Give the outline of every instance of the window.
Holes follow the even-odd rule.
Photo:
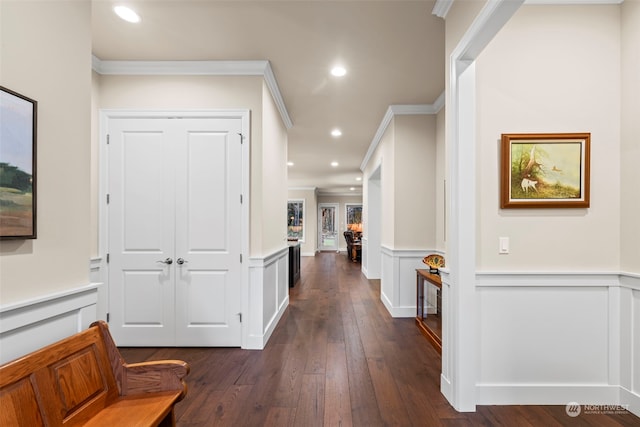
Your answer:
[[[362,232],[362,205],[358,204],[359,205],[351,204],[346,204],[346,219],[347,229],[356,232]]]
[[[304,241],[304,228],[303,224],[304,218],[304,200],[288,200],[287,229],[287,237],[291,240],[295,240]]]

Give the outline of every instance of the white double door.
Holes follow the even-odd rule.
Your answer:
[[[108,266],[110,329],[119,346],[239,346],[241,342],[241,201],[242,177],[241,118],[124,118],[116,117],[108,120],[108,245],[109,261]]]

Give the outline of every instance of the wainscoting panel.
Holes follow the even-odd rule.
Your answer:
[[[626,404],[637,415],[640,408],[640,397],[638,391],[640,380],[640,300],[638,286],[638,278],[616,274],[583,273],[569,274],[493,274],[477,273],[479,352],[479,366],[477,382],[477,405],[533,404],[564,404],[571,402],[586,404]],[[443,375],[445,372],[445,363],[443,354]]]
[[[247,337],[242,348],[251,349],[263,349],[288,305],[289,301],[288,284],[288,247],[263,258],[254,257],[249,260],[249,307],[242,322],[247,322],[248,334],[242,334]]]
[[[97,318],[96,307],[99,284],[91,284],[82,287],[23,302],[0,307],[0,364],[7,362],[86,329]]]
[[[427,249],[413,250],[399,250],[382,246],[382,253],[381,300],[393,318],[406,318],[415,317],[416,313],[416,269],[429,268],[421,261],[425,256],[432,253],[437,253],[437,251]]]

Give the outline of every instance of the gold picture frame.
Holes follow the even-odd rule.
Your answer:
[[[543,134],[502,134],[501,141],[501,201],[500,205],[501,209],[524,208],[588,208],[590,204],[590,133],[547,133]]]

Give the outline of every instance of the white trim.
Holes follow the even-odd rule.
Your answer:
[[[370,159],[381,141],[384,134],[392,119],[397,115],[435,115],[443,108],[445,101],[445,92],[443,92],[433,104],[398,105],[390,105],[387,110],[370,145],[359,169],[364,172]]]
[[[446,99],[446,91],[443,91],[440,95],[432,105],[433,109],[433,114],[438,114],[445,105]]]
[[[381,255],[382,259],[381,274],[381,284],[380,288],[381,300],[392,317],[397,318],[412,318],[416,316],[416,274],[415,270],[419,268],[427,268],[421,261],[427,254],[434,253],[442,253],[436,250],[430,249],[394,249],[381,244]]]
[[[317,196],[322,197],[326,197],[335,196],[337,197],[362,196],[362,191],[358,191],[360,192],[353,190],[355,191],[345,192],[334,192],[318,191]]]
[[[99,163],[100,167],[99,186],[99,216],[98,221],[99,251],[103,260],[108,252],[108,210],[106,200],[108,192],[108,165],[107,136],[109,120],[116,118],[137,118],[148,117],[161,118],[178,117],[201,118],[241,118],[241,127],[243,139],[242,149],[242,192],[244,196],[241,211],[242,233],[241,238],[241,254],[249,254],[249,230],[250,226],[249,219],[251,200],[250,183],[251,115],[249,109],[195,110],[146,110],[100,109],[99,114],[100,127],[99,132]],[[104,289],[98,294],[98,313],[101,317],[108,312],[109,280],[108,269],[104,262],[101,274],[101,281],[104,285]],[[249,309],[249,263],[241,263],[241,313],[247,313]],[[242,327],[241,345],[244,349],[248,334],[248,330],[243,322]]]
[[[230,61],[121,61],[102,60],[92,55],[92,69],[100,75],[201,75],[224,76],[234,75],[247,76],[263,76],[283,121],[287,129],[291,129],[293,125],[280,91],[269,61],[265,60]]]
[[[249,284],[250,298],[248,302],[248,309],[243,319],[243,328],[247,328],[247,334],[243,342],[243,348],[248,349],[264,349],[264,348],[289,304],[288,265],[288,258],[289,248],[285,247],[263,257],[251,257],[248,262],[249,272]],[[265,313],[265,308],[269,307],[269,301],[264,298],[269,292],[275,296],[275,301],[271,301],[274,307],[274,311]]]
[[[293,191],[297,190],[304,191],[316,191],[317,189],[317,187],[313,186],[301,186],[299,187],[288,187],[288,190],[293,190]]]
[[[449,217],[447,223],[448,249],[447,254],[449,269],[448,276],[449,290],[443,292],[443,311],[448,318],[445,326],[443,318],[443,375],[447,375],[446,382],[451,385],[440,390],[457,411],[474,411],[477,403],[476,380],[478,373],[477,312],[477,298],[475,286],[476,252],[476,206],[475,193],[463,190],[475,184],[476,143],[475,124],[475,59],[519,8],[524,0],[494,0],[486,3],[449,57],[449,82],[447,90],[447,136],[448,182],[451,194],[447,199]],[[445,372],[445,359],[448,367]]]
[[[7,304],[0,306],[0,319],[3,319],[0,323],[0,332],[5,332],[20,326],[15,326],[10,320],[8,325],[7,321],[21,309],[41,305],[50,305],[61,301],[71,296],[77,296],[86,292],[90,292],[96,290],[100,285],[97,283],[92,283],[88,285],[48,294],[29,299],[14,303]]]
[[[621,272],[620,275],[620,283],[621,287],[626,287],[635,290],[640,291],[640,274]]]
[[[593,313],[606,319],[606,331],[595,336],[588,333],[576,333],[583,347],[603,345],[608,347],[607,354],[598,365],[583,373],[588,377],[569,382],[549,380],[550,372],[538,371],[547,381],[517,382],[523,374],[531,376],[531,362],[540,356],[544,358],[546,351],[542,348],[539,355],[532,349],[531,360],[514,361],[510,369],[512,376],[505,381],[492,382],[491,379],[476,383],[477,405],[508,405],[512,404],[563,405],[571,401],[593,405],[622,405],[636,415],[640,414],[640,394],[632,389],[632,373],[638,366],[637,350],[631,343],[638,333],[637,316],[637,293],[640,288],[640,275],[614,272],[491,272],[476,273],[476,283],[479,305],[480,323],[493,316],[512,318],[513,311],[508,310],[509,295],[522,299],[521,292],[530,292],[541,301],[562,294],[577,298],[598,296],[600,306],[606,305],[606,312]],[[518,319],[518,328],[536,330],[540,325],[536,315]],[[547,336],[544,330],[536,337],[526,336],[523,340],[541,341],[559,339]],[[445,332],[448,326],[447,311],[443,309],[443,349],[449,335]],[[501,330],[480,330],[480,340],[487,339],[487,333],[503,337]],[[443,307],[447,296],[449,282],[448,275],[443,272]],[[496,305],[483,305],[497,296],[500,300],[500,307],[504,307],[504,312],[496,313]],[[449,379],[447,362],[451,359],[443,357],[443,379]],[[561,321],[550,328],[567,328]],[[491,357],[480,361],[484,369]],[[572,358],[577,359],[582,356],[577,349]],[[441,390],[448,385],[441,381]],[[558,368],[547,363],[550,370]],[[568,311],[566,317],[571,319],[572,313]],[[605,380],[597,380],[605,376]]]
[[[524,4],[527,5],[585,5],[617,5],[622,4],[625,0],[525,0]]]
[[[319,251],[333,251],[331,250],[339,251],[342,236],[339,229],[340,209],[340,203],[330,202],[325,203],[317,203],[317,246]],[[322,208],[326,208],[328,207],[332,207],[335,209],[335,213],[334,230],[336,234],[336,240],[335,247],[326,247],[322,246],[322,217],[321,212]]]
[[[87,285],[54,293],[49,294],[0,307],[0,364],[7,362],[85,329],[96,319],[96,305],[100,284],[92,283]]]
[[[564,405],[570,402],[578,402],[591,405],[618,404],[620,391],[620,386],[601,384],[569,384],[565,385],[551,384],[481,384],[477,384],[478,405]]]
[[[565,272],[543,273],[545,272],[476,272],[476,287],[557,287],[561,286],[576,287],[603,287],[620,286],[620,275],[614,272],[605,273]]]
[[[301,243],[305,243],[306,239],[306,231],[305,222],[307,213],[306,212],[307,206],[306,202],[306,198],[288,198],[287,200],[287,204],[294,202],[302,202],[302,218],[303,216],[302,225],[302,238],[298,240]],[[287,220],[288,222],[288,218],[287,216]]]
[[[432,10],[432,15],[434,15],[440,18],[445,19],[452,5],[454,0],[436,0],[436,1]]]

